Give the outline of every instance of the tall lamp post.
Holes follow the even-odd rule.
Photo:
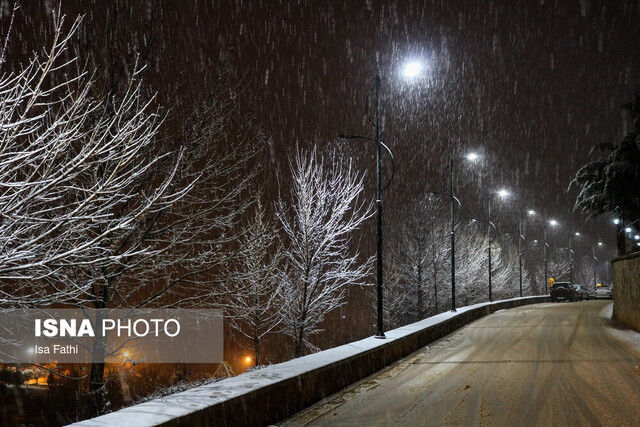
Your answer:
[[[543,247],[544,267],[544,271],[545,279],[544,277],[545,287],[545,294],[549,295],[548,272],[548,248],[549,246],[547,240],[547,221],[543,221]],[[548,224],[554,227],[558,225],[557,221],[553,219],[548,220]]]
[[[491,195],[487,199],[488,224],[487,226],[488,240],[488,298],[491,303],[492,299],[492,247],[491,249],[492,241],[491,230],[492,226],[495,227],[491,220]]]
[[[452,156],[450,159],[450,219],[451,257],[450,265],[451,269],[451,311],[456,311],[455,294],[456,296],[455,287],[456,283],[455,278],[455,207],[454,201],[458,201],[454,194],[454,160]]]
[[[379,121],[377,118],[376,123],[376,138],[359,135],[347,135],[343,134],[339,135],[340,138],[350,140],[361,139],[375,142],[376,146],[376,181],[377,187],[376,210],[377,228],[376,226],[377,241],[376,252],[377,284],[377,332],[375,338],[385,339],[383,319],[383,268],[382,245],[383,230],[382,225],[382,197],[384,192],[392,181],[395,174],[395,163],[393,155],[389,147],[380,140],[379,125]],[[382,150],[383,148],[387,151],[392,161],[392,171],[391,176],[385,185],[382,184],[381,161]],[[376,76],[376,94],[378,94],[380,78]],[[376,116],[380,115],[378,106],[376,109]],[[379,106],[379,99],[376,95],[376,105]]]
[[[375,94],[375,138],[358,135],[340,135],[341,138],[348,139],[363,139],[375,142],[376,146],[376,176],[377,186],[376,209],[376,232],[377,236],[376,255],[377,301],[377,329],[376,338],[385,339],[383,319],[383,268],[382,245],[382,199],[383,193],[392,180],[395,172],[395,167],[393,155],[389,147],[381,141],[380,93],[381,83],[382,79],[380,75],[376,75],[374,88]],[[391,177],[385,186],[382,185],[382,169],[381,160],[383,147],[391,157],[393,167]],[[422,69],[422,64],[416,61],[405,64],[403,73],[406,78],[413,78],[419,75]]]
[[[523,250],[522,243],[525,239],[523,232],[523,218],[520,214],[518,221],[518,244],[519,282],[519,291],[520,297],[523,297]],[[530,208],[527,212],[527,216],[532,218],[536,216],[536,212]]]
[[[460,207],[461,203],[454,193],[454,184],[455,172],[454,168],[455,164],[455,159],[452,155],[450,158],[450,180],[449,184],[450,212],[450,229],[451,249],[450,253],[451,257],[450,263],[451,267],[451,311],[456,311],[456,304],[455,300],[456,292],[455,285],[456,287],[455,268],[455,228],[456,224],[455,209],[456,204]],[[480,157],[477,153],[471,152],[463,157],[467,160],[473,162],[477,161]]]
[[[569,257],[569,282],[573,284],[574,270],[574,258],[575,252],[573,249],[573,237],[579,237],[580,233],[579,232],[575,232],[574,234],[569,236],[568,244],[568,248],[560,248],[562,249],[566,249],[568,253]]]
[[[376,181],[377,185],[376,198],[376,233],[377,237],[376,254],[377,302],[377,329],[376,338],[384,339],[383,292],[383,266],[382,243],[383,234],[382,221],[382,198],[384,192],[393,179],[395,172],[395,164],[393,155],[388,146],[381,141],[380,99],[380,93],[381,77],[376,74],[375,81],[375,109],[376,113],[375,122],[375,137],[373,138],[367,136],[357,135],[348,135],[340,134],[340,138],[352,140],[357,139],[362,139],[374,142],[376,145]],[[381,160],[383,147],[387,151],[392,161],[392,173],[388,182],[383,187],[382,178],[382,167]]]
[[[522,242],[523,238],[522,223],[522,218],[519,218],[518,225],[518,251],[519,273],[519,294],[522,299],[523,295],[523,285],[522,264],[522,260],[523,256],[522,251]]]
[[[573,237],[580,237],[580,233],[579,232],[575,232],[573,236],[570,235],[569,240],[569,245],[568,249],[570,258],[570,282],[573,283],[574,273],[574,265],[575,253],[573,249]]]
[[[614,218],[613,221],[617,228],[617,241],[618,255],[622,255],[626,254],[628,249],[632,252],[638,251],[637,247],[640,247],[640,234],[634,234],[633,230],[631,226],[639,222],[640,222],[640,218],[629,223],[625,223],[625,217],[620,218]],[[631,242],[630,249],[628,246],[627,239]],[[633,244],[635,241],[635,247]]]
[[[491,230],[493,228],[495,231],[496,227],[491,220],[491,204],[492,198],[490,193],[487,199],[488,225],[488,283],[489,301],[492,301],[492,250],[491,246],[493,242]],[[510,194],[509,190],[504,189],[500,189],[495,193],[502,199],[506,199]]]
[[[432,232],[432,259],[433,269],[434,291],[434,301],[435,305],[434,310],[435,314],[438,314],[438,302],[437,279],[437,268],[436,245],[436,234],[435,229]]]
[[[376,154],[377,197],[376,201],[377,223],[377,292],[377,331],[376,338],[385,338],[383,320],[383,291],[382,287],[383,281],[382,250],[382,193],[383,193],[381,181],[382,172],[381,171],[381,156],[382,144],[380,138],[380,96],[379,96],[381,80],[379,75],[376,75],[375,82],[375,103],[376,113],[375,132]]]
[[[596,256],[596,245],[592,245],[592,262],[593,282],[593,287],[594,291],[597,289],[596,266],[598,259]],[[597,246],[602,248],[603,244],[603,243],[598,241]]]
[[[549,293],[548,280],[548,251],[549,245],[547,241],[547,224],[555,227],[560,224],[554,219],[547,219],[542,216],[543,234],[543,263],[545,291],[546,295]],[[527,211],[529,217],[537,217],[537,212],[531,209]]]
[[[436,244],[436,232],[435,228],[432,228],[431,233],[432,266],[433,270],[434,296],[434,311],[437,315],[438,309],[438,297],[437,274],[437,267]],[[427,193],[430,201],[432,200],[431,197],[442,197],[442,192],[437,192],[431,191]]]

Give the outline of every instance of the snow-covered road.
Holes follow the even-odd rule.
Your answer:
[[[587,301],[576,303],[546,303],[500,311],[476,321],[370,377],[317,404],[286,421],[284,425],[587,425],[639,425],[640,414],[640,354],[633,345],[617,339],[610,329],[610,320],[600,314],[611,301]]]

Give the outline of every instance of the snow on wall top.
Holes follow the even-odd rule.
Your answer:
[[[256,390],[300,375],[370,350],[445,321],[472,309],[505,301],[540,298],[533,296],[477,304],[458,308],[456,312],[448,311],[386,332],[386,339],[378,339],[371,337],[270,366],[223,380],[132,406],[94,418],[71,424],[75,426],[117,426],[130,425],[133,420],[136,426],[153,426],[202,409]]]

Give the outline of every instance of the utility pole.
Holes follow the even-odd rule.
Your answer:
[[[377,220],[377,333],[375,337],[381,339],[385,338],[383,320],[383,276],[382,253],[382,181],[381,160],[382,148],[380,136],[380,88],[381,80],[379,75],[376,75],[375,85],[376,123],[375,135],[376,151],[377,198],[376,202]]]

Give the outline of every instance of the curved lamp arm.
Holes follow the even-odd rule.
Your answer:
[[[489,223],[490,228],[491,226],[497,235],[498,231],[498,230],[495,224],[491,221]],[[490,239],[490,243],[494,243],[492,242],[495,241],[495,236]]]
[[[462,205],[460,200],[454,195],[453,197],[456,202],[458,206],[458,215],[454,222],[454,227],[459,224],[461,217],[461,211]]]
[[[383,186],[382,190],[384,193],[392,181],[394,177],[395,173],[395,159],[389,147],[383,142],[379,141],[382,146],[383,146],[390,156],[392,163],[392,169],[391,176],[385,185]],[[374,138],[369,137],[360,135],[350,135],[340,134],[339,137],[343,139],[353,140],[358,139],[362,139],[374,142],[376,142]]]

